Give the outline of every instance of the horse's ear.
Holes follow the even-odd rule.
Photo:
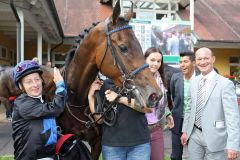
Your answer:
[[[117,22],[117,20],[121,12],[120,4],[120,0],[118,0],[116,4],[115,5],[112,16],[112,20],[111,18],[112,22],[112,23],[114,26]]]
[[[124,16],[125,19],[129,21],[130,21],[130,20],[133,16],[133,2],[131,0],[131,8]]]

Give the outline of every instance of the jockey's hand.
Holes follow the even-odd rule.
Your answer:
[[[91,85],[88,93],[88,97],[90,98],[94,98],[94,95],[95,91],[100,90],[101,86],[103,85],[103,81],[102,81],[98,79],[96,79]]]
[[[105,92],[105,96],[108,101],[111,102],[112,102],[117,98],[118,94],[115,92],[111,90],[106,90]]]
[[[61,74],[60,73],[59,69],[55,67],[54,68],[54,75],[52,76],[54,76],[53,80],[55,84],[59,81],[63,81],[63,78]]]

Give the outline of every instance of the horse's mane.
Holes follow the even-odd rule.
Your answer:
[[[4,72],[7,68],[10,68],[6,65],[1,65],[0,68],[0,72]]]
[[[80,47],[80,46],[85,38],[85,36],[86,38],[91,29],[92,29],[100,22],[94,22],[96,23],[92,23],[92,26],[86,29],[83,29],[85,30],[81,33],[80,33],[78,37],[75,41],[75,42],[70,50],[69,50],[65,59],[65,66],[67,67],[73,58],[76,52],[76,49],[77,51]]]

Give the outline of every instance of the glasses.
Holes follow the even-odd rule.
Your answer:
[[[16,69],[16,72],[19,74],[26,70],[26,69],[34,67],[38,67],[38,64],[34,61],[30,61],[27,63],[23,63],[18,65]]]

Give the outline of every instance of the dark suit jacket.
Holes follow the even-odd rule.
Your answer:
[[[173,107],[173,106],[171,98],[170,83],[171,78],[174,73],[177,73],[182,71],[178,68],[173,67],[166,64],[164,64],[164,70],[165,80],[167,84],[167,90],[168,90],[167,94],[168,106],[171,111]]]
[[[183,115],[184,97],[184,81],[182,72],[177,73],[173,74],[170,83],[170,89],[172,96],[173,106],[172,110],[172,114],[174,121],[175,125],[173,129],[172,127],[172,131],[175,133],[181,133],[183,120]]]

